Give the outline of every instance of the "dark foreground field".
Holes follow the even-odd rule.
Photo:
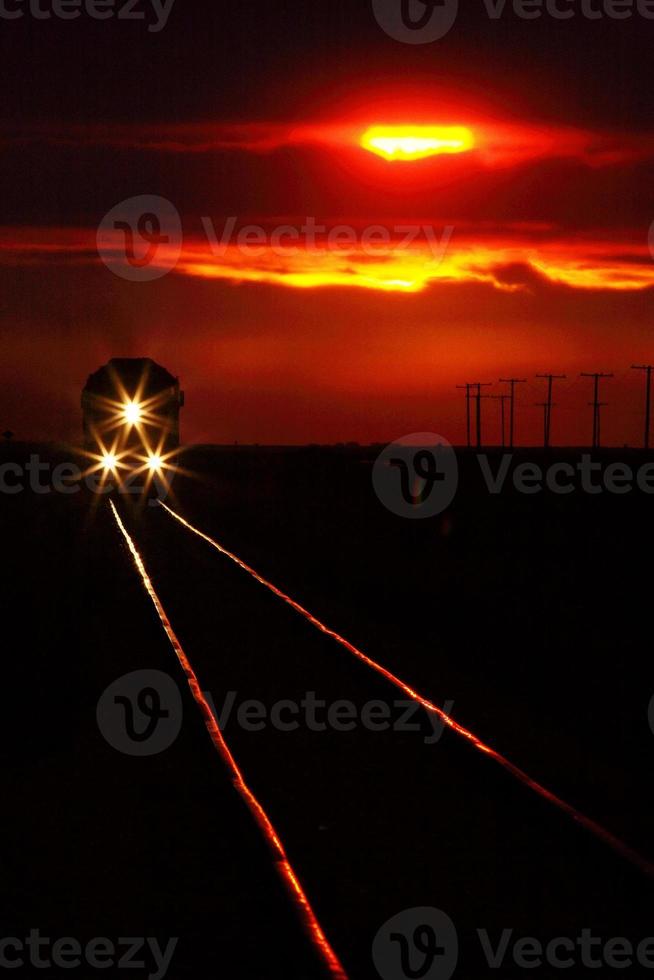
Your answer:
[[[473,459],[463,459],[460,493],[446,513],[423,522],[403,520],[384,509],[371,489],[371,453],[364,450],[196,450],[184,459],[194,477],[178,480],[170,504],[439,706],[451,700],[453,716],[541,783],[653,859],[654,741],[647,714],[654,689],[650,653],[652,495],[486,493]],[[324,976],[273,869],[268,851],[210,743],[173,654],[104,499],[25,492],[0,497],[5,564],[2,777],[0,937],[100,937],[180,937],[167,976],[307,980]],[[230,691],[236,705],[224,732],[232,751],[277,828],[329,938],[353,979],[378,977],[370,950],[377,932],[392,915],[419,906],[437,907],[451,917],[460,938],[456,978],[559,976],[552,964],[525,971],[508,952],[501,969],[489,969],[476,930],[486,929],[495,947],[504,928],[519,937],[577,939],[586,928],[603,942],[625,936],[635,944],[654,933],[651,883],[645,875],[452,732],[427,745],[432,729],[423,716],[420,732],[315,729],[246,731],[235,715],[243,700],[302,702],[310,691],[321,701],[394,702],[403,695],[164,513],[115,499],[202,686],[220,710]],[[183,727],[172,747],[149,758],[128,757],[106,743],[96,723],[96,705],[106,687],[124,674],[145,668],[168,672],[183,693]],[[613,976],[613,967],[589,968],[577,955],[568,975]],[[641,963],[620,971],[628,977],[651,974]],[[67,976],[114,975],[85,966]],[[30,447],[15,447],[1,461],[28,456]]]

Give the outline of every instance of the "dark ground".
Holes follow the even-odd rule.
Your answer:
[[[176,483],[174,507],[439,705],[454,700],[453,715],[545,785],[654,859],[651,819],[654,749],[647,708],[654,691],[650,654],[652,496],[486,495],[465,459],[461,491],[447,514],[425,521],[405,521],[385,511],[371,490],[369,453],[363,450],[197,450],[184,460],[198,478]],[[24,938],[32,927],[51,937],[180,936],[169,977],[308,979],[321,976],[254,825],[211,747],[171,650],[105,504],[94,509],[88,496],[24,493],[0,499],[6,573],[3,619],[6,626],[2,756],[3,782],[0,933]],[[377,977],[369,949],[383,922],[407,907],[436,906],[452,917],[460,936],[459,979],[474,980],[488,974],[474,930],[485,927],[495,940],[504,927],[542,941],[591,929],[596,936],[641,939],[654,933],[651,884],[644,876],[451,732],[425,746],[423,733],[244,730],[233,719],[224,733],[247,779],[270,814],[334,947],[356,980]],[[156,507],[137,515],[123,498],[118,503],[202,686],[220,707],[228,690],[242,700],[301,700],[310,690],[323,700],[394,701],[402,695]],[[97,700],[112,680],[141,667],[165,670],[179,682],[184,698],[183,731],[170,750],[143,760],[120,755],[103,740],[95,720]],[[503,978],[525,974],[511,965],[493,972]],[[560,971],[543,966],[531,975],[555,977]],[[635,966],[625,976],[649,975]]]

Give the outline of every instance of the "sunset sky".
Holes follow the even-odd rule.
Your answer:
[[[519,443],[540,440],[544,388],[536,373],[568,374],[556,391],[555,442],[589,441],[591,384],[577,378],[580,371],[615,371],[605,388],[604,440],[619,445],[641,439],[643,378],[629,367],[653,361],[654,263],[648,238],[654,216],[651,60],[654,20],[520,20],[508,5],[502,19],[490,20],[482,3],[466,5],[448,36],[428,45],[401,44],[384,33],[366,0],[323,0],[241,4],[236,18],[230,4],[177,2],[164,30],[150,34],[142,22],[18,20],[0,23],[0,51],[5,94],[0,131],[3,203],[0,231],[1,426],[26,439],[79,439],[79,394],[88,374],[112,356],[152,356],[179,377],[187,395],[182,434],[186,441],[285,443],[391,440],[416,431],[435,431],[456,443],[465,437],[465,404],[455,385],[513,375],[530,379],[520,390]],[[138,195],[163,196],[179,213],[184,236],[173,270],[152,282],[129,281],[109,270],[98,253],[98,225],[120,202]],[[488,440],[498,440],[498,402],[484,403]],[[410,134],[425,141],[417,154],[396,152]],[[244,241],[248,225],[263,229]],[[156,261],[170,261],[164,246]]]

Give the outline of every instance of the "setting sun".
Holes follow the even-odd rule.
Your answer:
[[[466,127],[459,126],[453,127],[431,126],[397,127],[375,126],[368,129],[361,137],[360,146],[390,161],[406,161],[419,159],[434,155],[460,153],[473,149],[475,145],[474,134]]]

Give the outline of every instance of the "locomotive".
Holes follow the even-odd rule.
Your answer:
[[[180,389],[179,379],[149,358],[113,358],[89,377],[82,393],[84,444],[87,454],[98,463],[98,469],[120,481],[126,481],[140,474],[153,478],[172,474],[176,468],[180,439],[179,415],[184,403],[184,393]]]

